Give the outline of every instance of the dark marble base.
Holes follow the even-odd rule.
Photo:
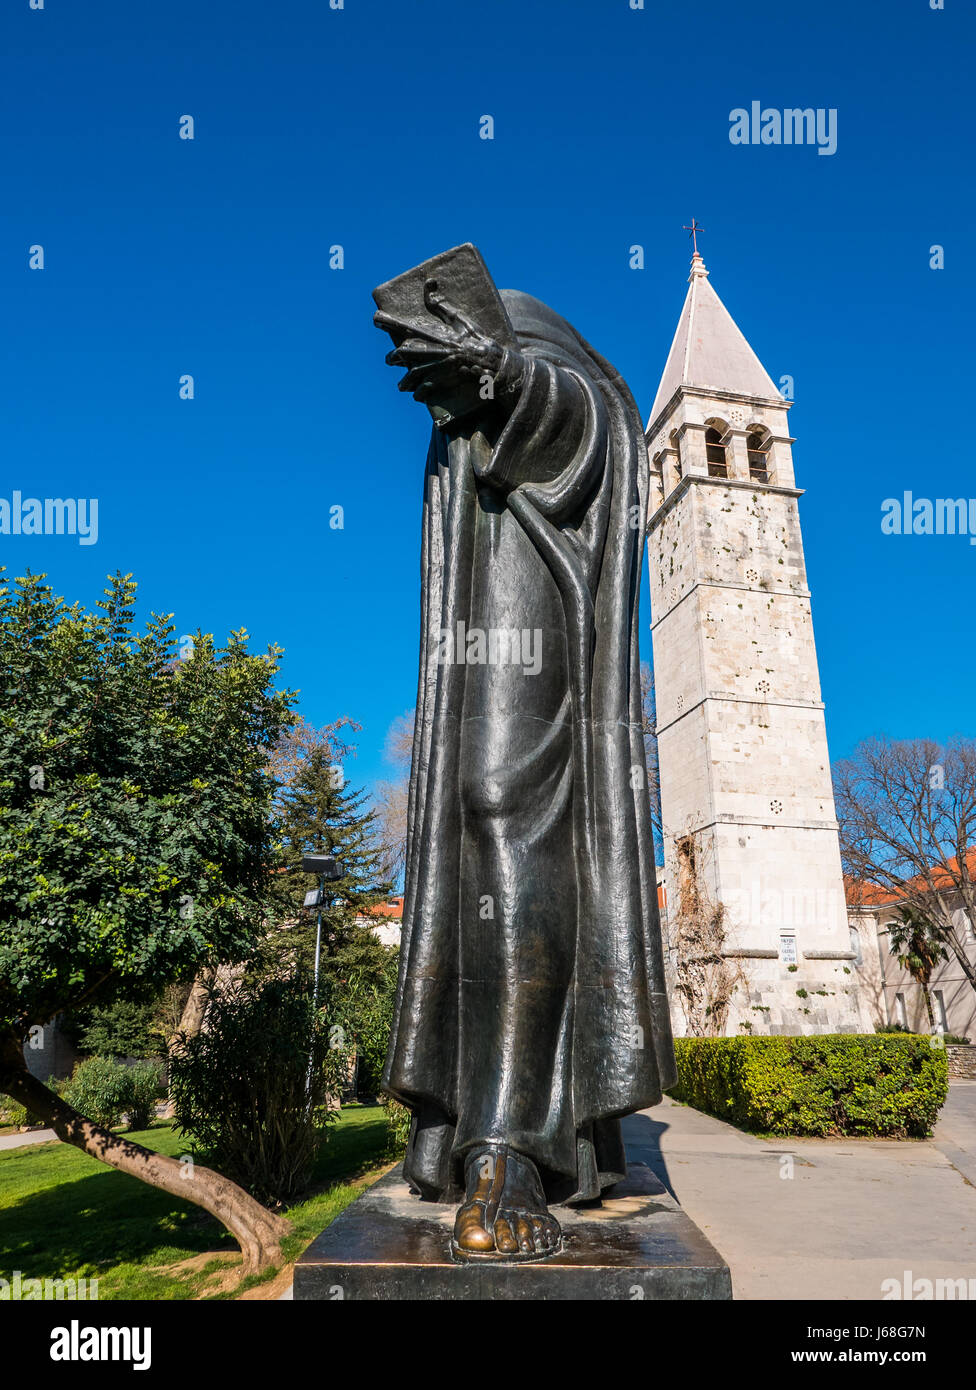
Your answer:
[[[449,1253],[455,1206],[422,1202],[408,1191],[399,1167],[368,1189],[314,1241],[295,1265],[294,1300],[386,1299],[615,1300],[726,1300],[732,1298],[730,1272],[719,1254],[645,1164],[630,1164],[627,1181],[616,1185],[599,1206],[554,1208],[564,1233],[564,1249],[544,1260],[514,1265],[455,1263]]]

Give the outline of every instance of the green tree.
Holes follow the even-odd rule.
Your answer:
[[[98,1004],[76,1016],[77,1028],[73,1030],[79,1049],[87,1053],[116,1058],[128,1057],[145,1058],[164,1055],[166,1050],[165,1040],[156,1025],[156,1012],[153,1003],[119,997],[109,1004]]]
[[[336,1089],[345,1070],[345,1054],[331,1048],[329,1026],[313,1007],[311,978],[301,970],[291,977],[219,983],[211,994],[206,1028],[174,1049],[171,1060],[171,1086],[177,1123],[221,1170],[265,1202],[292,1200],[307,1182],[315,1155],[333,1115],[328,1105],[328,1092]]]
[[[247,1273],[277,1259],[286,1224],[221,1175],[199,1166],[187,1182],[178,1161],[151,1152],[93,1123],[28,1073],[22,1048],[31,1028],[83,1006],[155,997],[168,982],[191,977],[205,963],[240,961],[250,954],[263,927],[276,855],[271,813],[274,785],[267,762],[290,718],[291,694],[274,688],[279,650],[251,654],[244,631],[234,632],[222,648],[202,632],[178,649],[169,617],[154,614],[141,633],[133,632],[135,587],[129,576],[115,575],[93,612],[65,603],[38,575],[0,584],[0,1087],[53,1129],[59,1137],[111,1165],[202,1206],[223,1222],[240,1242]]]
[[[275,921],[254,964],[256,977],[310,968],[314,960],[318,912],[303,908],[305,893],[318,887],[318,878],[299,872],[300,859],[311,852],[333,855],[345,872],[341,880],[325,883],[318,1009],[350,1055],[355,1051],[361,1085],[377,1090],[391,1024],[399,951],[383,944],[363,920],[392,890],[380,822],[365,793],[346,784],[341,761],[353,750],[345,740],[346,731],[359,726],[344,717],[318,730],[301,722],[284,736],[274,758],[279,782],[278,803],[281,871],[276,879],[277,909]]]
[[[392,885],[378,881],[383,864],[375,811],[368,808],[367,794],[346,784],[340,762],[328,736],[316,742],[295,767],[291,781],[279,789],[280,864],[276,881],[277,925],[267,944],[273,968],[279,968],[283,959],[307,967],[313,960],[317,915],[302,908],[306,893],[319,885],[317,877],[299,872],[304,854],[319,853],[335,856],[344,872],[342,879],[326,883],[326,901],[322,910],[322,954],[333,954],[347,942],[358,918],[387,896]]]
[[[356,1056],[357,1088],[361,1093],[377,1093],[380,1088],[382,1071],[391,1031],[399,961],[399,948],[382,943],[367,925],[350,930],[344,943],[323,962],[321,999],[330,1025],[340,1025],[344,1043]]]
[[[81,1052],[115,1057],[166,1058],[170,1039],[178,1032],[190,988],[188,981],[178,981],[165,986],[151,1002],[122,996],[108,1002],[80,1008],[60,1021],[62,1029],[75,1049]]]

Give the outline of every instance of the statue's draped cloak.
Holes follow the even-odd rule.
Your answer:
[[[638,644],[638,598],[647,498],[647,456],[638,412],[625,382],[567,323],[528,295],[502,292],[519,341],[519,354],[507,355],[482,427],[450,437],[434,429],[427,465],[422,550],[422,646],[410,795],[400,983],[384,1084],[415,1111],[404,1173],[426,1197],[447,1199],[458,1192],[464,1153],[490,1142],[506,1142],[535,1159],[551,1201],[589,1199],[625,1172],[618,1117],[653,1104],[676,1078],[663,971],[640,703]],[[528,633],[523,662],[478,662],[477,635]]]

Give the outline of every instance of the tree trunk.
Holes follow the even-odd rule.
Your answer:
[[[920,982],[927,1013],[930,1033],[936,1033],[936,1027],[933,1007],[929,988],[927,982]]]
[[[216,977],[216,967],[206,967],[199,971],[195,978],[177,1029],[170,1039],[168,1044],[170,1052],[181,1035],[192,1037],[198,1034],[203,1024],[210,993]]]
[[[168,1105],[165,1114],[172,1116],[174,1107],[170,1084],[170,1073],[169,1060],[172,1056],[175,1048],[185,1039],[195,1037],[201,1030],[209,1003],[211,991],[217,976],[216,966],[205,966],[194,977],[191,989],[183,1009],[178,1026],[167,1041],[167,1063],[166,1074]]]
[[[280,1240],[292,1230],[289,1222],[267,1210],[241,1188],[213,1170],[197,1164],[188,1165],[145,1148],[87,1120],[28,1072],[19,1040],[8,1039],[0,1052],[0,1091],[11,1096],[54,1130],[59,1138],[95,1158],[150,1185],[202,1207],[223,1224],[239,1243],[243,1258],[243,1275],[255,1274],[282,1262]]]

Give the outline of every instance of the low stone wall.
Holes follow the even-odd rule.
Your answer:
[[[976,1081],[976,1046],[970,1045],[946,1044],[946,1050],[948,1073],[950,1080],[971,1080]]]

